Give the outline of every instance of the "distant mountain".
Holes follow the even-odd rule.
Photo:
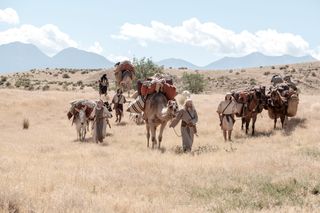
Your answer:
[[[199,69],[199,67],[187,61],[182,59],[173,58],[170,58],[162,60],[156,63],[159,65],[161,65],[167,68],[171,67],[173,68],[186,67],[190,69]]]
[[[278,56],[267,56],[261,53],[257,52],[244,56],[242,57],[225,57],[210,64],[204,67],[203,68],[207,70],[220,69],[242,68],[255,67],[264,66],[277,65],[286,64],[290,64],[315,61],[318,60],[309,55],[300,57],[296,57],[288,55]]]
[[[48,67],[55,68],[108,68],[113,66],[113,63],[102,56],[98,54],[74,48],[68,48],[63,50],[54,56],[53,57],[49,57],[38,49],[35,45],[18,42],[14,42],[8,44],[0,45],[0,72],[13,72],[24,71],[36,68],[44,68]],[[185,60],[175,58],[171,58],[159,61],[157,64],[168,68],[171,67],[175,68],[184,67],[191,69],[202,69],[207,70],[224,69],[241,68],[265,66],[285,64],[301,63],[306,62],[316,61],[316,59],[310,56],[296,57],[287,55],[279,56],[267,56],[261,53],[256,52],[242,57],[225,57],[210,64],[204,67],[199,67]]]
[[[68,48],[63,50],[54,56],[52,58],[52,67],[63,68],[101,68],[114,66],[112,65],[115,64],[108,60],[104,57],[95,53],[89,52],[82,50],[74,48]]]
[[[19,42],[14,42],[8,44],[0,45],[0,72],[13,72],[24,71],[29,70],[35,68],[44,68],[49,67],[56,68],[108,68],[113,66],[113,63],[102,56],[94,53],[81,50],[74,48],[68,48],[63,50],[54,56],[50,57],[45,54],[38,49],[35,45],[31,44],[27,44]]]
[[[46,55],[39,50],[35,45],[31,44],[26,44],[19,42],[12,42],[14,43],[5,44],[0,46],[0,72],[21,71],[28,70],[34,68],[43,68],[47,66],[50,62],[51,58]]]

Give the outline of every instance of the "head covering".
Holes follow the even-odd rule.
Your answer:
[[[99,99],[97,102],[97,106],[100,107],[102,107],[104,104],[103,100]]]
[[[122,89],[120,88],[117,89],[117,94],[121,94],[122,93]]]
[[[184,105],[184,109],[187,109],[187,105],[190,104],[191,104],[191,108],[194,109],[194,107],[192,99],[188,98],[187,100],[186,98]]]
[[[232,93],[228,92],[227,94],[226,92],[225,100],[232,100]]]

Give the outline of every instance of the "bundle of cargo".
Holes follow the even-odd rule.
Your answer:
[[[299,99],[298,94],[294,93],[289,96],[287,100],[288,104],[287,111],[287,116],[290,117],[294,117],[296,115],[298,107],[299,101]]]
[[[176,87],[172,84],[172,80],[161,79],[155,78],[156,79],[148,80],[142,83],[140,92],[142,96],[146,96],[150,94],[152,94],[156,92],[160,92],[164,93],[168,100],[173,100],[177,94],[176,89]]]
[[[167,79],[162,76],[157,75],[144,81],[138,81],[137,84],[138,95],[134,101],[129,104],[127,111],[133,113],[139,113],[143,112],[146,96],[151,95],[151,94],[160,92],[164,94],[168,100],[174,100],[175,96],[177,95],[176,88],[173,84],[173,83],[172,79]]]
[[[67,112],[68,119],[72,119],[71,118],[79,112],[75,109],[81,109],[85,107],[86,107],[86,115],[88,118],[91,114],[96,105],[96,102],[91,100],[81,99],[82,100],[77,100],[70,102],[71,106],[68,113]]]
[[[132,80],[135,76],[135,72],[134,67],[131,63],[132,62],[125,60],[127,61],[120,62],[122,63],[118,62],[116,65],[116,67],[114,71],[116,80],[119,84],[122,80],[123,78],[123,74],[126,70],[127,71],[131,73],[131,78]]]
[[[145,100],[142,96],[138,96],[135,100],[129,103],[127,110],[127,112],[134,113],[142,113],[144,110]]]

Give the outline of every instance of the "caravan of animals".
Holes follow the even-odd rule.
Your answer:
[[[273,212],[317,212],[319,205],[319,139],[320,103],[319,98],[320,62],[216,71],[165,69],[162,75],[152,76],[148,79],[137,79],[137,69],[131,67],[123,74],[120,64],[109,70],[40,69],[1,76],[0,105],[1,126],[0,169],[3,178],[0,184],[0,209],[18,209],[22,212],[168,212],[168,208],[177,212],[250,212],[262,210]],[[196,73],[203,74],[206,86],[202,94],[190,94],[183,85],[182,73]],[[128,93],[130,82],[132,90]]]
[[[159,149],[161,148],[162,136],[167,123],[170,122],[169,128],[174,128],[181,119],[181,135],[176,135],[182,138],[182,151],[191,153],[194,137],[197,133],[197,126],[198,118],[196,108],[191,98],[190,92],[185,90],[181,93],[184,103],[180,111],[176,98],[177,92],[170,75],[156,73],[155,75],[145,79],[138,79],[135,93],[130,97],[134,99],[129,104],[126,111],[130,113],[130,118],[135,118],[135,123],[146,123],[147,148],[151,137],[153,149],[157,143]],[[220,127],[223,133],[224,140],[232,142],[232,132],[236,117],[239,117],[241,121],[241,129],[245,129],[246,134],[248,134],[250,121],[252,124],[252,136],[255,132],[255,125],[258,115],[263,109],[267,110],[270,118],[274,120],[274,129],[276,129],[277,119],[280,118],[281,122],[281,127],[284,128],[285,120],[289,117],[294,117],[297,113],[299,101],[299,94],[298,89],[291,79],[290,75],[283,76],[277,75],[273,75],[270,81],[272,85],[266,90],[266,86],[257,85],[242,89],[239,89],[228,92],[218,106],[217,111],[220,122]],[[128,98],[132,87],[132,81],[135,80],[135,70],[130,61],[116,62],[114,72],[117,89],[111,103],[106,101],[108,93],[109,81],[105,73],[98,79],[100,100],[96,101],[83,99],[72,101],[68,116],[75,124],[78,138],[81,141],[85,141],[86,133],[91,122],[93,139],[97,143],[102,143],[107,134],[106,129],[108,125],[111,128],[109,119],[112,118],[112,104],[116,117],[116,122],[120,123],[123,115],[125,113],[123,105],[127,102],[123,92],[128,92]],[[143,122],[138,122],[137,118],[143,119]],[[159,125],[159,133],[156,132]]]

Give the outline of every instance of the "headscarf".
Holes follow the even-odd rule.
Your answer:
[[[227,94],[226,92],[225,100],[232,100],[232,94],[228,92]]]
[[[184,109],[187,109],[187,105],[191,103],[191,109],[194,110],[194,107],[192,99],[188,98],[188,100],[187,98],[184,104]]]

